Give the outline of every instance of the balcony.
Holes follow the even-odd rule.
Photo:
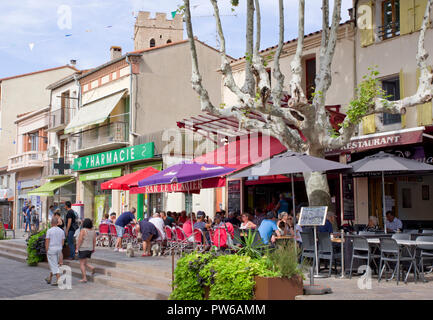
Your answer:
[[[10,157],[9,158],[8,167],[8,171],[19,171],[36,168],[40,168],[44,167],[44,162],[47,158],[46,151],[31,151],[23,153]]]
[[[48,131],[58,131],[63,129],[66,127],[70,120],[69,115],[69,109],[64,108],[60,108],[60,109],[53,111],[52,110],[49,114],[49,120]]]
[[[85,155],[124,147],[129,145],[129,127],[127,122],[116,122],[108,125],[101,126],[73,134],[70,140],[70,153],[77,155]]]
[[[70,165],[70,169],[64,169],[64,173],[60,173],[59,170],[54,168],[54,165],[59,163],[59,159],[52,159],[44,161],[44,166],[42,175],[44,178],[56,176],[61,175],[73,175],[73,172],[74,173],[72,169],[73,163],[73,157],[69,156],[64,158],[64,163],[68,164]]]
[[[382,40],[384,40],[395,37],[400,35],[400,24],[397,20],[397,22],[392,22],[378,27],[377,30],[378,37]]]

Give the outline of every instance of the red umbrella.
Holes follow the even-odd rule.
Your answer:
[[[130,174],[119,177],[108,181],[101,184],[101,190],[108,190],[112,189],[119,190],[130,190],[129,185],[138,185],[138,181],[142,180],[151,176],[161,171],[148,166],[147,168],[142,169]]]

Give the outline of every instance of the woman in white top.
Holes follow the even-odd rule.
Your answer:
[[[96,268],[88,264],[88,259],[91,258],[92,253],[95,251],[96,239],[96,234],[93,228],[93,224],[91,219],[86,218],[83,222],[81,231],[78,237],[78,240],[76,248],[76,255],[77,253],[79,258],[80,264],[80,269],[82,273],[82,278],[79,282],[85,283],[87,282],[86,271],[86,267],[90,269],[93,277]]]
[[[255,225],[252,221],[252,217],[251,215],[247,213],[243,213],[242,216],[242,221],[241,225],[239,229],[256,229],[256,223]]]
[[[50,272],[49,276],[45,279],[48,284],[51,284],[53,274],[55,274],[56,278],[52,285],[56,286],[60,277],[59,264],[59,260],[62,250],[64,244],[65,234],[63,230],[58,227],[58,219],[54,216],[51,222],[52,227],[47,231],[46,235],[45,246],[47,254],[47,258],[50,268]]]

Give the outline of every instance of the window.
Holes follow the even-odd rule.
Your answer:
[[[397,78],[394,78],[382,80],[382,87],[385,92],[385,95],[390,96],[388,99],[390,101],[395,101],[400,99],[400,84],[399,77],[395,77]],[[401,121],[401,115],[399,114],[390,114],[384,113],[383,116],[383,124],[386,125],[398,123],[402,122]]]
[[[400,35],[400,0],[386,0],[382,2],[382,26],[378,29],[379,36],[382,40],[394,37]]]
[[[155,39],[152,38],[150,41],[150,45],[151,49],[153,47],[155,47]]]
[[[315,89],[316,68],[316,58],[310,58],[312,59],[308,59],[305,61],[306,73],[306,88],[307,98],[310,102],[312,100]]]
[[[29,135],[30,151],[38,151],[39,149],[39,138],[37,133],[32,133],[30,134]]]
[[[169,44],[173,42],[169,39],[169,41],[168,39],[166,43]]]

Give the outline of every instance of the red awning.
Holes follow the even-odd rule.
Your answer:
[[[138,185],[138,181],[146,178],[160,171],[151,167],[146,168],[142,169],[130,174],[125,175],[111,180],[101,184],[101,190],[108,190],[112,189],[119,190],[130,190],[130,185]]]

